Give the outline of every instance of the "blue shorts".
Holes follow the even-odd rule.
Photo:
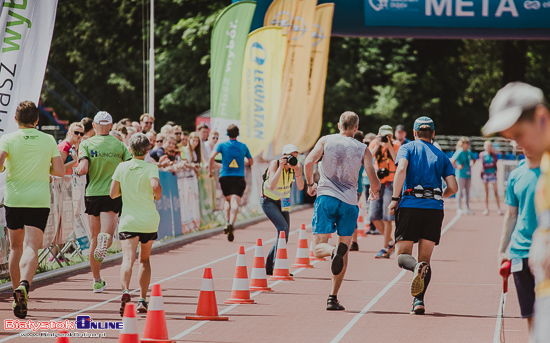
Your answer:
[[[312,224],[312,228],[313,234],[330,234],[336,232],[340,236],[352,236],[355,230],[360,208],[356,205],[351,205],[331,196],[324,195],[319,197],[315,200]]]
[[[378,220],[389,221],[395,221],[395,216],[390,214],[388,207],[391,202],[391,199],[393,195],[393,182],[389,182],[387,183],[382,183],[378,199],[369,202],[369,206],[368,210],[370,221]]]

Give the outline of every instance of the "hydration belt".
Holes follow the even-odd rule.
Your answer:
[[[429,199],[442,200],[442,192],[440,188],[423,187],[419,185],[415,187],[414,188],[405,190],[404,193],[405,196],[410,195],[417,197],[415,198]]]

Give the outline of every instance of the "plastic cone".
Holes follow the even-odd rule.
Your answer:
[[[254,258],[253,267],[251,274],[250,285],[250,290],[257,291],[273,291],[269,286],[268,288],[267,279],[263,250],[262,240],[258,238],[257,241]]]
[[[139,343],[139,336],[137,327],[137,323],[135,307],[133,303],[126,303],[122,320],[123,322],[123,328],[120,332],[119,339],[118,343]]]
[[[302,224],[300,231],[298,244],[295,262],[290,268],[314,268],[310,263],[310,259],[308,253],[308,246],[307,233],[306,229],[305,224]]]
[[[56,343],[70,343],[69,337],[62,336],[64,337],[58,336],[56,340]],[[66,334],[69,332],[67,331],[59,331],[59,334]]]
[[[274,270],[273,271],[273,275],[268,280],[273,280],[294,281],[293,277],[290,275],[288,265],[286,243],[286,236],[284,231],[282,231],[279,236]]]
[[[357,223],[357,235],[360,237],[367,237],[367,236],[364,230],[364,220],[362,215],[359,215]]]
[[[313,247],[313,242],[310,241],[309,244],[309,255],[310,261],[324,261],[327,260],[323,257],[324,258],[318,258],[314,256]]]
[[[191,320],[204,320],[223,321],[227,321],[229,317],[221,317],[218,315],[218,311],[214,288],[212,273],[211,268],[205,268],[197,307],[196,316],[186,316],[186,319]]]
[[[147,313],[143,337],[139,342],[171,343],[176,341],[168,339],[167,328],[161,289],[159,284],[153,285]]]
[[[239,252],[237,256],[237,260],[232,290],[231,297],[227,299],[224,303],[229,304],[252,304],[256,302],[250,298],[250,287],[248,278],[246,261],[244,245],[239,247]]]

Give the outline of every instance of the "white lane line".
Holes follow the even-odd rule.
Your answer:
[[[376,297],[371,300],[363,309],[363,310],[354,317],[338,334],[330,343],[335,343],[339,342],[352,327],[357,323],[359,319],[371,309],[396,283],[406,274],[406,270],[401,270],[401,272],[382,290],[378,293]],[[462,216],[458,213],[443,229],[441,235],[443,236],[458,220]]]
[[[506,300],[506,293],[502,293],[500,298],[499,307],[497,315],[494,334],[493,339],[493,343],[500,343],[501,341],[501,333],[503,321],[503,313]]]
[[[158,281],[150,284],[150,286],[164,282],[180,276],[191,272],[228,259],[234,257],[238,255],[238,253],[234,253],[193,268],[184,271],[165,278]],[[109,303],[120,299],[122,295],[120,295],[97,304],[75,312],[62,316],[52,320],[52,321],[56,322],[62,320],[72,317],[76,317],[76,315],[89,311]],[[33,330],[26,330],[5,338],[1,339],[0,342],[5,342],[11,340],[15,338],[20,338],[22,333],[29,333]],[[296,229],[289,232],[289,236],[298,233],[300,229]],[[273,238],[264,242],[267,244],[274,242],[278,238]],[[249,251],[256,248],[256,244],[250,247],[245,249],[245,251]],[[130,293],[134,293],[139,291],[139,288],[131,291]]]

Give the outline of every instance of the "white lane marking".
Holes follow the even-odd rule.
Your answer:
[[[382,297],[384,295],[406,274],[406,270],[402,270],[390,283],[386,285],[383,290],[378,293],[376,297],[369,302],[363,309],[363,310],[354,317],[338,334],[330,343],[335,343],[339,342],[345,335],[355,324],[358,320],[372,308]],[[458,220],[462,215],[458,214],[443,228],[441,235],[443,236]]]
[[[501,341],[501,333],[503,321],[504,315],[503,317],[504,308],[506,301],[506,293],[502,293],[501,296],[496,321],[494,334],[493,339],[493,343],[500,343]]]

